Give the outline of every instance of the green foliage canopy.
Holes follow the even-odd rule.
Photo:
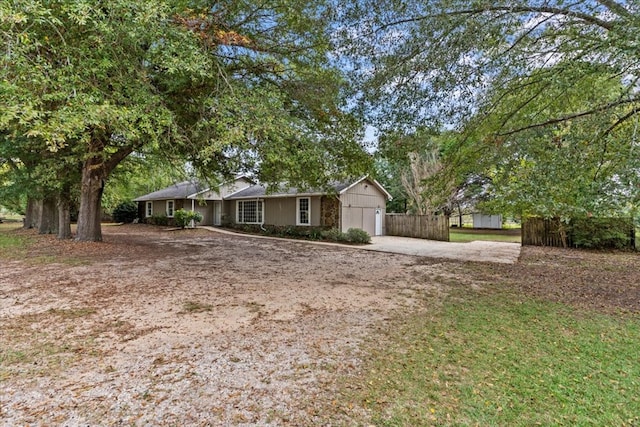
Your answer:
[[[288,180],[294,185],[318,185],[338,175],[357,175],[366,168],[367,158],[357,141],[360,123],[342,111],[341,90],[343,83],[339,72],[328,64],[330,9],[322,0],[308,0],[295,3],[278,0],[257,3],[241,1],[149,1],[115,0],[107,2],[76,0],[32,1],[4,1],[0,6],[0,36],[4,46],[0,61],[0,130],[26,150],[25,141],[35,141],[52,154],[66,149],[83,167],[78,234],[81,239],[99,240],[99,231],[83,224],[95,222],[104,184],[115,167],[134,151],[153,152],[188,161],[205,175],[216,176],[252,170],[265,182]]]
[[[495,196],[501,198],[512,212],[549,215],[632,210],[639,202],[638,125],[640,109],[640,59],[637,54],[640,30],[640,10],[637,3],[608,0],[590,0],[568,3],[561,0],[473,1],[430,0],[423,2],[390,1],[385,3],[363,0],[352,4],[347,15],[360,26],[345,25],[343,35],[352,54],[354,75],[363,82],[360,104],[372,121],[382,129],[401,128],[412,133],[418,126],[449,127],[459,132],[460,138],[449,159],[447,173],[459,177],[480,174],[489,181]]]

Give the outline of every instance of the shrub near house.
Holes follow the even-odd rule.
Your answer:
[[[187,211],[183,209],[175,210],[174,216],[174,220],[177,227],[185,228],[193,223],[201,222],[203,218],[202,214],[196,211]]]
[[[257,234],[287,238],[310,240],[320,240],[358,244],[367,244],[371,242],[371,236],[366,231],[356,228],[349,228],[347,232],[343,232],[336,228],[320,227],[288,226],[261,225],[243,224],[227,223],[226,227],[241,231],[246,233]]]
[[[132,201],[127,201],[121,203],[113,209],[112,216],[114,221],[120,223],[129,223],[133,222],[138,215],[138,208],[136,203]]]

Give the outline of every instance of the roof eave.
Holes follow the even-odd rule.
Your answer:
[[[374,184],[378,190],[382,192],[386,197],[388,201],[391,201],[393,198],[389,192],[376,180],[372,178],[368,175],[364,175],[345,188],[339,192],[340,195],[343,194],[364,180],[368,180]]]
[[[234,200],[257,199],[265,199],[282,198],[305,197],[317,197],[327,195],[330,193],[297,193],[295,194],[267,194],[247,196],[236,196],[230,195],[224,198],[227,200]]]

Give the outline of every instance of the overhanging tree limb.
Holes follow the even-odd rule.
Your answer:
[[[353,7],[353,17],[362,16],[363,30],[344,34],[355,53],[371,54],[353,74],[364,81],[362,107],[383,132],[443,122],[459,132],[459,142],[449,145],[448,167],[462,173],[468,172],[491,177],[487,188],[513,212],[534,211],[542,215],[616,211],[638,201],[639,162],[631,144],[633,128],[628,123],[639,116],[640,96],[637,90],[640,73],[637,45],[640,28],[640,4],[618,0],[587,1],[541,0],[488,1],[430,0],[421,3],[389,2],[388,9],[373,0],[364,0]]]
[[[637,19],[638,17],[633,14],[629,11],[622,5],[618,3],[613,0],[597,0],[597,2],[606,7],[610,10],[618,14],[619,15],[624,16],[628,18]]]
[[[592,24],[607,30],[613,29],[616,22],[602,20],[592,15],[585,13],[557,7],[541,6],[489,6],[489,7],[444,11],[438,14],[431,14],[392,21],[381,25],[375,28],[374,32],[384,31],[392,27],[416,22],[425,21],[443,16],[478,15],[490,12],[519,13],[533,13],[548,14],[577,18],[586,23]]]
[[[0,131],[40,138],[52,148],[69,147],[83,167],[78,240],[100,240],[100,209],[103,186],[112,170],[133,151],[143,148],[202,167],[210,175],[248,170],[269,169],[263,175],[272,181],[291,180],[316,185],[338,175],[361,175],[368,159],[357,139],[356,122],[343,113],[341,71],[331,63],[328,54],[331,45],[329,20],[324,19],[333,3],[322,0],[307,0],[293,4],[285,0],[261,0],[257,6],[255,2],[157,1],[112,0],[100,3],[84,2],[82,7],[68,7],[67,2],[8,2],[0,23],[0,37],[9,42],[0,57]],[[288,166],[305,160],[306,167],[273,168],[276,160]],[[287,150],[294,140],[299,150]]]
[[[555,124],[561,123],[566,121],[591,115],[609,110],[612,108],[628,104],[640,102],[640,96],[609,103],[599,107],[580,112],[574,113],[525,126],[505,132],[498,133],[497,135],[502,137],[516,134],[527,130],[544,127]],[[635,108],[634,110],[634,115],[638,112]]]

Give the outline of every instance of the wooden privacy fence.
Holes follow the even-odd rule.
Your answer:
[[[567,222],[562,221],[558,218],[546,219],[535,217],[524,219],[521,230],[522,245],[564,247],[636,249],[636,229],[635,222],[630,218],[599,218],[591,217],[587,218],[573,219]]]
[[[449,217],[442,215],[435,216],[433,215],[417,215],[395,214],[386,214],[385,218],[386,234],[392,236],[398,236],[419,238],[442,241],[449,241]]]
[[[572,246],[569,236],[567,232],[568,224],[564,223],[558,218],[547,219],[532,217],[523,221],[521,229],[521,241],[523,246],[546,246],[557,247]]]

